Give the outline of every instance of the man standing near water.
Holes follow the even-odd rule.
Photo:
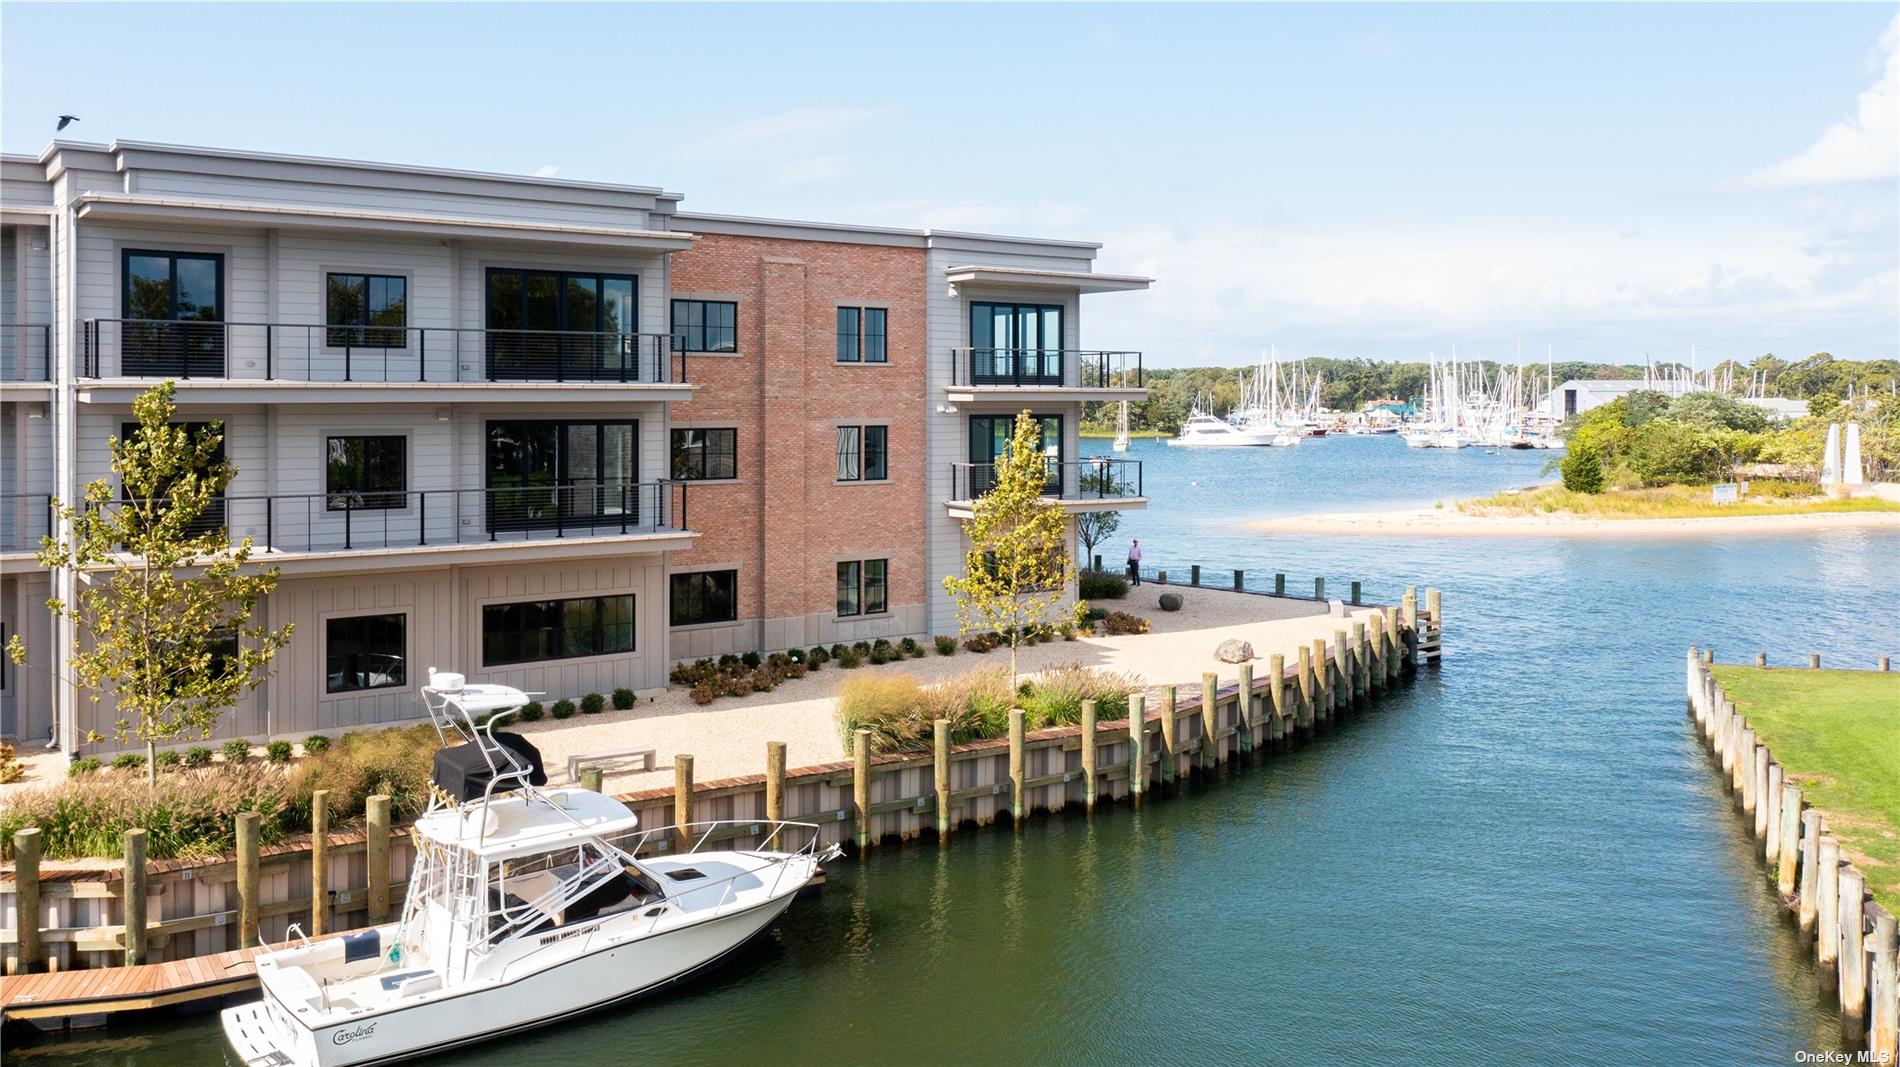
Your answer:
[[[1133,586],[1140,586],[1139,566],[1142,556],[1139,538],[1133,540],[1127,556],[1127,577]]]

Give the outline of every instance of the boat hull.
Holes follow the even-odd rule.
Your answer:
[[[259,1040],[259,1027],[267,1024],[268,1001],[225,1010],[222,1014],[226,1035],[249,1067],[348,1067],[404,1061],[547,1024],[651,994],[709,968],[765,930],[787,909],[795,894],[788,892],[752,907],[642,938],[616,937],[622,931],[610,923],[588,934],[588,945],[566,961],[510,979],[478,982],[435,999],[302,1032],[315,1040],[294,1042],[297,1052],[284,1052],[283,1045]]]

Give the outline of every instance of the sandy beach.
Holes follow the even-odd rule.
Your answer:
[[[1778,515],[1748,515],[1657,519],[1651,518],[1605,519],[1562,514],[1514,515],[1471,514],[1450,507],[1383,511],[1322,513],[1255,521],[1246,525],[1252,530],[1277,533],[1318,533],[1372,536],[1451,536],[1652,537],[1724,535],[1772,535],[1855,528],[1900,529],[1900,512],[1838,512]]]

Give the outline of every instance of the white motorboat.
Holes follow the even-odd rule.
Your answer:
[[[1276,429],[1256,429],[1240,427],[1212,415],[1196,411],[1188,419],[1177,436],[1167,440],[1168,445],[1186,447],[1259,447],[1275,444],[1282,433]]]
[[[1426,429],[1401,431],[1400,435],[1408,447],[1419,448],[1461,448],[1465,442],[1461,436],[1455,429],[1445,428]]]
[[[493,724],[530,697],[512,687],[464,684],[460,676],[432,673],[422,695],[448,746],[436,759],[437,798],[415,825],[417,849],[401,921],[328,939],[304,940],[256,957],[262,1000],[222,1012],[223,1031],[242,1062],[251,1067],[345,1067],[407,1059],[546,1024],[654,991],[710,966],[770,926],[837,848],[820,849],[815,825],[779,822],[710,822],[640,829],[635,814],[611,796],[576,788],[545,791],[538,753],[520,736],[495,732]],[[701,847],[715,837],[755,837],[755,848],[712,852]],[[646,845],[670,845],[664,856],[638,856]],[[794,835],[803,843],[783,852]]]

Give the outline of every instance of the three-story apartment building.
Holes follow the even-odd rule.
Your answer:
[[[108,440],[127,431],[133,398],[159,381],[174,381],[181,422],[222,424],[224,453],[240,470],[210,518],[283,574],[263,614],[296,630],[269,683],[244,699],[225,732],[255,738],[418,718],[414,690],[432,666],[555,695],[662,688],[671,662],[702,655],[955,631],[941,577],[962,566],[962,526],[1010,417],[1028,409],[1044,420],[1051,495],[1073,511],[1142,506],[1137,464],[1081,463],[1077,427],[1084,399],[1142,396],[1138,354],[1080,352],[1079,295],[1148,284],[1090,273],[1095,245],[682,214],[679,195],[649,188],[120,142],[106,147],[57,142],[39,156],[0,159],[0,310],[6,314],[0,374],[0,628],[24,636],[32,659],[0,677],[0,735],[53,741],[70,752],[115,716],[56,679],[79,634],[44,608],[48,595],[69,596],[80,576],[38,568],[31,551],[51,524],[49,504],[110,475]]]

